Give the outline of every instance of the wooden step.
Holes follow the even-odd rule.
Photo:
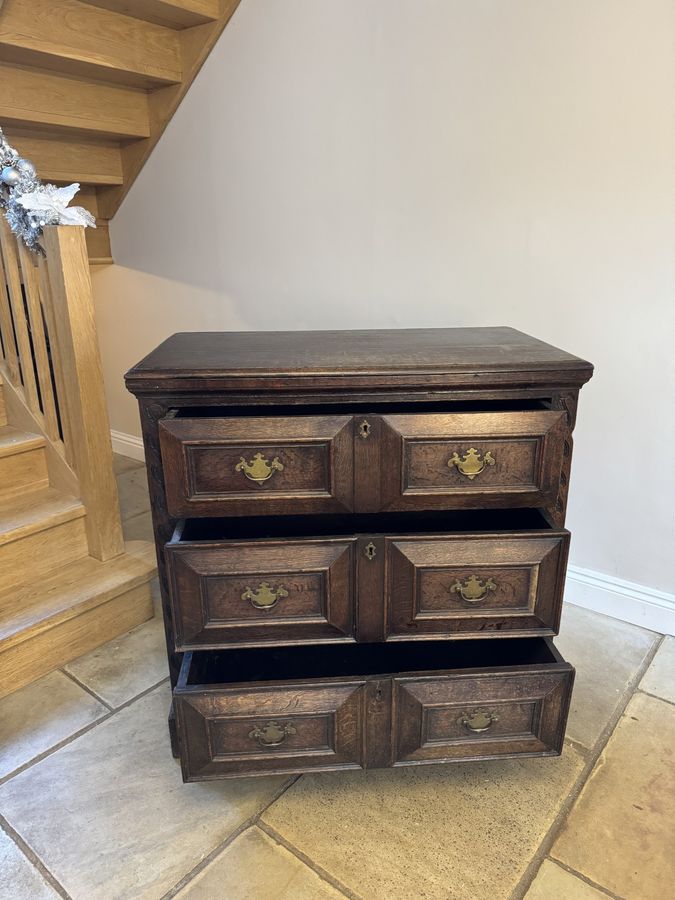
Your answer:
[[[32,580],[47,577],[61,566],[87,556],[88,550],[84,520],[85,510],[81,502],[52,488],[47,487],[5,499],[0,504],[0,591],[15,589],[25,583],[28,575]]]
[[[26,66],[37,66],[68,74],[81,75],[103,81],[148,88],[180,83],[182,75],[179,34],[171,29],[74,0],[5,0],[0,13],[0,61]]]
[[[45,133],[40,134],[21,129],[6,129],[8,141],[13,145],[21,149],[21,153],[34,163],[43,181],[69,184],[76,181],[84,185],[119,185],[123,184],[122,159],[119,145],[111,142],[95,142],[72,136],[51,136]]]
[[[2,380],[0,378],[0,426],[6,425],[7,421],[4,393]]]
[[[0,499],[8,498],[29,490],[48,486],[48,480],[45,451],[45,441],[42,436],[26,432],[3,424],[0,428]]]
[[[34,578],[21,589],[0,594],[0,696],[4,696],[107,641],[119,636],[153,616],[150,582],[156,570],[154,546],[146,542],[127,542],[124,555],[104,563],[87,557],[60,568],[49,578]]]
[[[146,138],[150,133],[146,91],[135,88],[87,81],[80,77],[62,75],[42,69],[0,64],[0,120],[6,133],[11,131],[11,126],[38,128],[45,128],[67,135],[69,139],[74,135],[95,136],[120,140]]]
[[[180,29],[217,20],[220,10],[219,0],[85,0],[92,5],[165,26]]]

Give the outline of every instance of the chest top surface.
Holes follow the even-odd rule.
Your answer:
[[[197,332],[173,334],[126,374],[127,387],[136,394],[181,391],[270,389],[275,390],[378,387],[483,387],[509,384],[582,386],[592,375],[591,363],[509,327],[470,327],[460,328],[329,331],[241,332]]]

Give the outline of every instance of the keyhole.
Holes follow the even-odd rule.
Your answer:
[[[364,420],[359,427],[359,432],[360,436],[364,439],[368,437],[371,431],[371,427],[368,422]]]
[[[365,554],[368,559],[371,560],[375,557],[376,553],[376,549],[375,545],[371,541],[365,548]]]

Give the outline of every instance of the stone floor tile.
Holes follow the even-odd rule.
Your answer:
[[[156,684],[168,676],[168,668],[163,620],[156,601],[155,617],[122,636],[111,641],[76,659],[64,668],[106,702],[116,708]],[[159,592],[157,578],[152,582],[155,598]]]
[[[344,896],[321,878],[308,866],[258,828],[254,826],[243,833],[185,887],[175,896],[181,900],[215,900],[222,898],[229,900],[338,900]]]
[[[125,541],[138,540],[154,541],[154,537],[151,512],[147,511],[123,521],[123,533]]]
[[[606,900],[609,895],[602,891],[598,890],[581,879],[573,875],[550,860],[544,860],[524,900]]]
[[[649,651],[660,638],[657,634],[603,615],[565,603],[559,637],[554,642],[563,655],[577,670],[566,736],[589,748],[594,745],[625,697],[630,682],[635,676]]]
[[[0,900],[54,900],[60,896],[43,878],[40,873],[25,856],[15,843],[4,831],[0,830]]]
[[[349,889],[370,900],[468,900],[501,900],[510,896],[582,769],[582,758],[570,745],[559,759],[520,759],[357,772],[304,776],[264,813],[263,819],[283,837]]]
[[[148,511],[150,507],[147,479],[145,467],[141,467],[121,473],[117,478],[117,482],[121,514],[123,521]]]
[[[672,763],[675,744],[675,706],[639,693],[633,697],[584,787],[552,850],[551,855],[626,900],[660,900],[671,895],[675,874],[675,856],[673,852],[672,825],[675,815],[675,768]]]
[[[0,779],[107,713],[108,709],[61,672],[52,672],[29,685],[5,697],[0,700]]]
[[[95,728],[0,787],[0,812],[37,854],[74,900],[122,900],[159,898],[274,795],[285,779],[274,777],[182,785],[178,763],[171,757],[166,724],[170,695],[168,687],[161,687],[124,709]]]
[[[131,470],[144,467],[144,462],[121,454],[113,454],[113,468],[116,475],[118,475]]]
[[[675,703],[675,637],[666,636],[651,664],[647,670],[640,684],[641,689]]]

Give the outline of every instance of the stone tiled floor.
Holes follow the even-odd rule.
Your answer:
[[[70,897],[80,900],[177,897],[197,900],[309,900],[345,897],[390,900],[591,900],[608,896],[628,900],[661,900],[672,895],[675,867],[671,826],[675,813],[675,640],[567,605],[558,646],[578,670],[565,750],[560,759],[531,759],[284,779],[277,777],[184,785],[168,747],[165,719],[169,696],[161,621],[158,617],[0,702],[0,899],[11,900]],[[117,457],[116,464],[127,537],[152,539],[143,468],[136,462]]]

